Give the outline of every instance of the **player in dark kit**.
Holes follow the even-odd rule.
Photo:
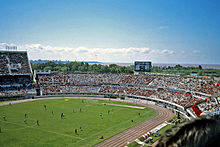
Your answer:
[[[26,125],[27,123],[27,121],[25,117],[24,122]]]
[[[39,127],[40,125],[39,124],[39,120],[37,120],[36,123]]]
[[[4,115],[3,117],[4,121],[6,121],[6,117]]]
[[[77,133],[77,129],[75,129],[75,135],[79,134]]]
[[[64,113],[61,113],[61,117],[63,120],[64,116]]]
[[[101,112],[100,114],[100,118],[103,119],[102,114]]]
[[[44,104],[44,108],[46,111],[46,104]]]

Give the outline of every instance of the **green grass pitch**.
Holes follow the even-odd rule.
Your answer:
[[[134,105],[134,104],[110,101],[98,100],[84,99],[82,103],[82,99],[44,99],[46,100],[41,100],[22,103],[9,105],[0,107],[0,126],[1,130],[0,137],[0,147],[10,147],[14,146],[16,147],[23,146],[27,147],[52,146],[65,146],[67,147],[92,146],[104,140],[121,132],[126,129],[130,128],[145,120],[151,118],[158,113],[154,110],[149,108],[139,109],[102,104],[105,102],[108,103],[112,103]],[[61,118],[61,113],[64,113],[64,119]],[[26,123],[25,122],[25,113],[27,114]],[[39,126],[35,123],[39,119]],[[99,139],[100,136],[104,136],[104,139]],[[75,129],[77,129],[77,134],[75,134]],[[44,104],[46,104],[46,109],[44,108]],[[102,113],[102,118],[100,117],[100,113]],[[141,112],[141,116],[137,115]],[[132,124],[131,120],[135,120]],[[80,107],[82,111],[80,113]],[[111,112],[108,114],[108,110]],[[80,126],[82,127],[80,131]]]

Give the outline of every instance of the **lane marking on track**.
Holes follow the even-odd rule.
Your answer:
[[[110,138],[98,144],[101,144],[102,146],[105,145],[106,147],[106,144],[110,144],[113,145],[114,143],[118,144],[118,141],[120,141],[125,138],[129,138],[131,136],[127,137],[124,135],[118,136],[118,135],[126,133],[126,136],[129,132],[130,133],[133,135],[133,133],[137,134],[137,130],[138,132],[141,128],[141,130],[146,129],[146,128],[148,125],[152,125],[154,123],[149,122],[151,123],[148,122],[148,119],[146,123],[146,121],[132,128],[118,134],[117,135]],[[114,138],[117,138],[117,142],[115,142]],[[96,147],[98,145],[97,143]],[[144,124],[147,123],[146,125]]]
[[[119,135],[119,134],[110,138],[105,140],[102,142],[95,145],[95,147],[100,146],[122,146],[122,144],[124,144],[123,146],[127,145],[126,144],[126,141],[122,139],[129,139],[127,138],[129,137],[125,138],[127,135],[127,132],[124,131],[126,134],[125,136],[123,135],[122,134],[124,133],[122,132],[123,133],[119,133],[121,134],[122,136],[119,137],[118,135]],[[171,116],[168,112],[169,111],[164,111],[163,108],[155,107],[150,107],[157,110],[157,113],[158,111],[160,115],[158,117],[158,115],[151,119],[154,119],[151,121],[158,121],[158,118],[159,120],[161,116],[164,116],[163,120],[164,119],[168,117]],[[133,139],[134,137],[136,138],[142,135],[135,134],[137,135],[133,135]],[[166,115],[167,117],[165,117]],[[143,123],[142,125],[144,125]],[[131,133],[130,135],[132,135]],[[125,137],[123,137],[121,137],[123,136]],[[132,140],[131,138],[130,140]]]
[[[38,100],[55,99],[71,98],[74,99],[86,99],[90,100],[88,99],[93,100],[91,99],[95,100],[94,99],[98,100],[102,99],[100,100],[106,100],[106,98],[96,98],[92,97],[94,98],[88,97],[46,97],[48,98],[37,99],[33,99],[23,100],[14,102],[10,102],[13,104],[25,102]],[[138,104],[142,105],[141,104],[151,108],[158,111],[156,112],[160,112],[157,110],[158,108],[153,107],[152,104],[147,103],[143,103],[143,102],[139,100],[140,101],[129,100],[123,101],[125,100],[121,101],[123,100],[115,100],[111,99],[111,100],[116,101],[125,102]],[[4,104],[0,104],[0,106],[4,105],[8,105],[10,103],[6,103]],[[64,134],[63,135],[76,138],[76,137]],[[49,132],[52,133],[59,134],[61,133],[53,132]],[[40,129],[38,128],[36,128],[32,127],[32,128],[36,129]],[[109,140],[107,139],[104,141],[102,142],[105,142],[107,140]],[[67,146],[73,145],[72,143],[69,145]],[[157,120],[158,118],[158,116],[156,116]],[[151,119],[155,119],[155,117],[153,118]],[[81,140],[85,140],[83,139],[81,138]],[[47,130],[44,131],[48,132]],[[97,143],[96,147],[98,145]]]
[[[117,126],[119,126],[123,124],[128,123],[131,121],[129,120],[125,120],[125,121],[115,124],[117,125],[111,126],[111,127],[98,132],[89,136],[84,138],[84,140],[85,140],[94,136],[103,132],[107,132],[107,131],[112,129],[113,128]],[[66,147],[70,147],[69,146],[80,142],[83,140],[78,141],[73,143],[70,143],[72,144],[66,146]],[[141,122],[135,125],[135,126],[131,127],[132,128],[136,126],[136,125],[140,125],[139,124],[144,122]],[[132,118],[133,119],[139,118],[139,116],[134,116],[136,117]],[[142,114],[146,115],[144,114],[149,113],[147,111]],[[127,131],[126,130],[130,129],[130,128],[127,128],[127,129],[123,131]],[[122,132],[120,132],[114,135],[114,136],[120,133]]]

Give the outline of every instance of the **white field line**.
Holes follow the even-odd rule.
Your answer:
[[[83,97],[50,97],[46,98],[32,99],[30,99],[20,100],[3,103],[0,103],[0,106],[9,105],[10,103],[13,104],[26,102],[39,100],[52,99],[67,99],[65,98],[74,99],[81,99],[96,100],[94,99],[99,100],[108,100],[105,98]],[[83,140],[90,138],[100,133],[101,132],[103,132],[122,124],[123,123],[127,122],[125,121],[123,122],[122,122],[111,127],[96,133],[97,134],[94,134],[85,138],[83,138],[67,135],[68,134],[63,134],[55,132],[42,129],[31,127],[31,128],[35,129],[39,129],[39,130],[47,132],[52,133],[59,135],[66,136],[74,138],[78,138],[82,140],[69,144],[71,145],[66,146],[68,147]],[[134,103],[134,101],[126,100],[110,99],[112,101],[126,102],[130,103]],[[146,107],[141,107],[141,109],[143,109]],[[17,123],[13,123],[11,124],[15,124]],[[139,116],[134,117],[136,118]],[[124,106],[126,105],[121,105]],[[19,125],[21,124],[16,124]],[[23,126],[22,124],[21,126]]]
[[[26,125],[28,126],[18,125],[21,126],[22,126],[22,128],[14,129],[2,129],[5,130],[8,132],[20,130],[26,129],[32,127],[33,127],[37,124],[35,124],[30,126]],[[11,122],[5,121],[7,124],[7,122],[12,124]],[[1,122],[3,122],[2,120]],[[14,124],[16,123],[12,123]],[[15,124],[17,125],[19,124]]]
[[[84,138],[84,140],[85,140],[94,136],[103,132],[107,132],[108,130],[112,130],[110,129],[117,127],[115,126],[119,126],[128,122],[129,121],[131,120],[125,120],[125,121],[115,124],[117,125],[111,126],[111,127],[98,132],[89,136]],[[79,141],[72,143],[66,146],[67,147],[68,147],[74,144],[81,142],[83,140],[79,140]],[[140,116],[136,116],[132,119],[135,119],[139,117]],[[124,132],[122,131],[118,133]],[[147,113],[146,111],[144,114]],[[128,127],[126,130],[129,129]],[[114,136],[117,135],[116,133]],[[140,123],[136,124],[137,125]]]
[[[17,125],[27,128],[29,128],[36,129],[41,131],[55,134],[68,137],[75,138],[83,140],[85,139],[78,137],[69,135],[56,132],[43,129],[34,127],[35,126],[37,125],[32,126],[28,126],[28,127],[25,126],[20,124],[7,121],[0,121],[3,122]]]

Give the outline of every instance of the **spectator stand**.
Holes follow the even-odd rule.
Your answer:
[[[161,79],[161,75],[146,75],[148,76],[140,75],[136,76],[117,74],[77,74],[57,73],[53,73],[49,75],[39,75],[39,84],[42,90],[42,95],[67,94],[79,94],[81,95],[93,93],[98,93],[109,95],[126,95],[130,97],[133,96],[143,96],[146,98],[151,98],[151,100],[165,106],[165,107],[169,107],[176,110],[189,116],[189,114],[185,111],[185,107],[189,106],[194,103],[202,101],[202,99],[197,97],[193,97],[189,90],[185,91],[174,88],[176,89],[169,88],[169,86],[169,82],[161,82],[168,85],[164,86],[168,88],[157,88],[157,85],[148,85],[156,80]],[[171,83],[177,80],[181,81],[186,83],[195,82],[195,79],[191,80],[177,76],[170,77],[166,75],[166,79],[172,80]],[[181,79],[175,79],[179,77]],[[184,87],[186,89],[188,85]]]
[[[0,100],[11,99],[20,98],[24,97],[24,98],[28,97],[32,97],[36,94],[33,88],[32,81],[33,79],[32,72],[26,51],[0,51],[0,96]]]
[[[217,105],[218,104],[219,106],[220,102],[220,92],[211,96],[211,99],[214,99]],[[219,86],[220,88],[220,85]]]

